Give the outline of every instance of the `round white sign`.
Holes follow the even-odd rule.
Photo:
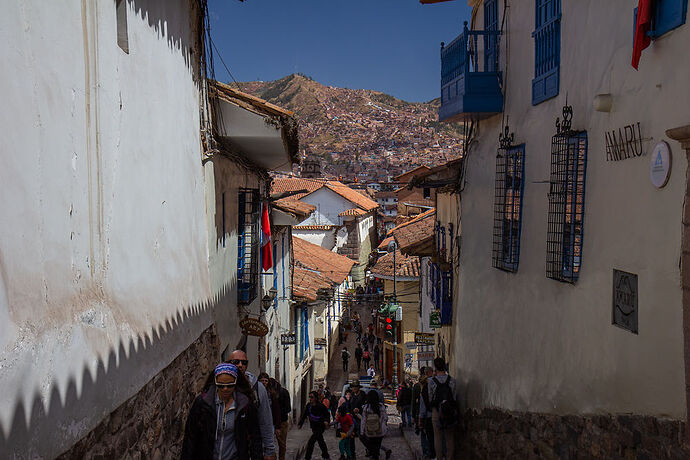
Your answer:
[[[661,188],[665,186],[669,180],[671,168],[671,156],[669,146],[664,140],[655,145],[650,158],[650,178],[653,185],[658,188]]]

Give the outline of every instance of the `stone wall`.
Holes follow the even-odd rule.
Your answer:
[[[220,358],[220,346],[215,326],[212,325],[168,366],[147,383],[141,390],[110,414],[93,430],[70,449],[61,455],[58,459],[109,459],[114,458],[151,459],[176,458],[180,456],[186,418],[190,407],[195,397],[201,390],[210,372]]]
[[[562,416],[545,414],[508,412],[491,409],[485,409],[480,411],[470,410],[464,414],[459,446],[464,458],[567,458],[690,458],[690,447],[683,444],[684,422],[658,419],[653,417],[629,415],[605,416]]]

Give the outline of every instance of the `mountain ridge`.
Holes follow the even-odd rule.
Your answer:
[[[319,83],[309,77],[299,74],[291,74],[278,80],[266,81],[240,82],[234,86],[243,91],[294,112],[299,122],[300,149],[303,157],[319,159],[324,176],[367,179],[377,181],[395,175],[420,165],[435,166],[458,157],[462,150],[462,128],[459,124],[439,124],[437,115],[440,99],[427,102],[408,102],[376,90],[339,88]]]

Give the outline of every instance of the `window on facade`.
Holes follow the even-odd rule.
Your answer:
[[[657,38],[670,31],[684,24],[686,20],[688,0],[656,0],[654,7],[653,29],[650,33],[652,38]]]
[[[535,67],[534,78],[532,82],[532,104],[535,105],[559,94],[559,77],[561,34],[561,0],[535,0],[535,29],[533,33],[535,44]]]
[[[443,325],[448,325],[452,323],[452,313],[453,291],[453,272],[451,270],[441,272],[441,293],[440,297],[441,323]]]
[[[260,206],[258,189],[241,189],[238,194],[238,274],[237,278],[238,302],[242,304],[249,304],[256,298],[258,290],[259,244],[259,214]]]
[[[127,0],[116,0],[116,14],[117,36],[117,44],[125,53],[129,53],[128,38],[127,13]]]
[[[430,188],[426,187],[427,188],[423,188],[423,196],[425,199],[429,199],[431,197]]]
[[[493,240],[492,255],[492,266],[502,270],[513,272],[517,272],[519,261],[521,223],[524,182],[524,159],[525,149],[524,145],[499,149],[496,162]]]
[[[577,132],[567,131],[555,135],[552,139],[551,172],[550,181],[547,242],[547,277],[557,280],[572,283],[577,281],[581,269],[582,257],[586,165],[588,144],[586,132]]]
[[[498,36],[494,35],[486,35],[487,43],[484,50],[484,56],[486,64],[486,71],[491,72],[496,72],[498,69],[498,49],[497,44]],[[498,30],[498,0],[484,0],[484,29],[488,31],[494,31]]]

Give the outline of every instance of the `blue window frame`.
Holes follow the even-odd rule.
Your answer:
[[[301,346],[301,330],[300,326],[301,314],[301,309],[296,308],[292,310],[293,314],[293,331],[296,336],[296,343],[294,347],[294,353],[295,365],[298,365],[301,360],[300,358]]]
[[[441,275],[441,288],[440,299],[441,321],[441,325],[448,325],[452,323],[452,313],[453,291],[453,273],[451,269],[447,271],[443,271]]]
[[[255,189],[241,189],[238,194],[238,236],[237,283],[238,301],[241,305],[250,303],[257,297],[258,287],[259,219],[259,192]]]
[[[308,328],[309,322],[308,313],[308,309],[305,305],[301,310],[301,328],[300,359],[301,362],[308,353],[309,345],[309,337]]]
[[[656,0],[654,7],[653,29],[650,33],[651,38],[657,38],[670,31],[682,25],[686,22],[687,9],[688,5],[688,0]]]
[[[535,65],[534,78],[532,82],[532,104],[536,105],[559,94],[559,80],[561,33],[561,0],[535,0],[535,29],[533,33],[535,45]]]
[[[523,196],[524,190],[524,165],[525,147],[523,143],[522,145],[499,149],[496,162],[496,171],[492,262],[493,267],[510,272],[516,272],[519,264],[521,225]]]
[[[484,50],[484,56],[487,67],[485,71],[494,72],[498,71],[498,47],[497,45],[498,35],[486,35],[487,43]],[[490,31],[494,31],[498,30],[498,0],[484,0],[484,30]]]
[[[547,277],[564,282],[575,283],[579,277],[582,261],[583,235],[583,224],[585,201],[586,168],[588,144],[587,133],[582,131],[557,134],[552,140],[552,153],[547,240]]]
[[[278,303],[278,298],[277,289],[278,285],[277,264],[277,242],[273,246],[273,288],[275,289],[276,295],[273,302],[274,309],[277,309]]]

